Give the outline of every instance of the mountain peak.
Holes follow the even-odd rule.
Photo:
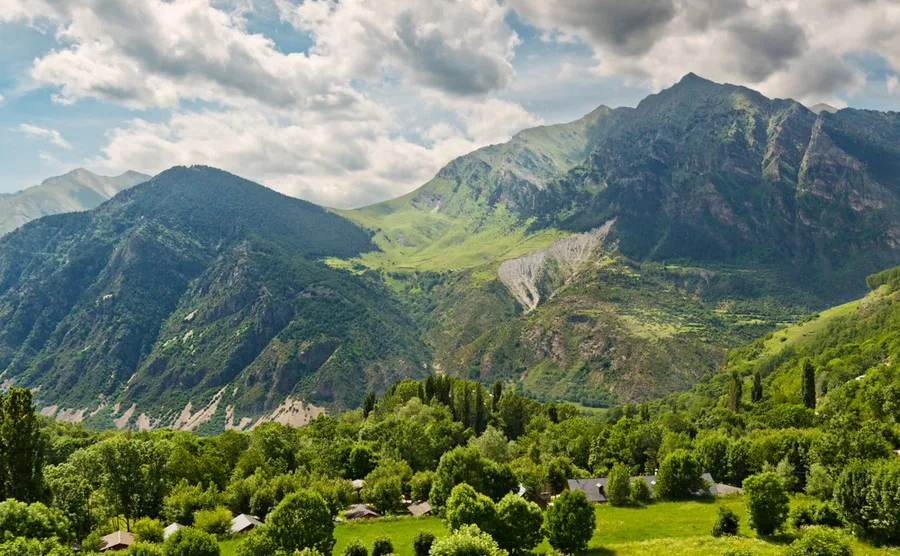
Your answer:
[[[58,176],[54,176],[46,179],[41,182],[41,185],[52,185],[63,181],[68,182],[74,179],[80,179],[86,177],[94,178],[99,177],[95,174],[82,167],[80,167]]]

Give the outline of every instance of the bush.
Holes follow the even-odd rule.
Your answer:
[[[638,477],[631,481],[629,486],[630,498],[634,504],[648,504],[651,499],[651,493],[648,483],[642,478]]]
[[[163,546],[157,543],[143,542],[136,542],[124,551],[125,556],[164,556]]]
[[[159,520],[150,518],[141,518],[132,525],[131,530],[136,541],[150,543],[160,543],[164,541],[164,528]]]
[[[163,552],[165,556],[220,556],[220,550],[215,538],[210,534],[195,528],[187,527],[174,532],[165,542],[163,546]]]
[[[208,488],[204,489],[201,485],[190,485],[186,480],[182,480],[163,500],[163,514],[169,522],[176,522],[186,526],[192,525],[195,513],[199,510],[214,508],[222,503],[223,497],[212,483]]]
[[[656,481],[655,494],[658,499],[669,500],[677,500],[689,498],[704,488],[704,481],[701,476],[702,472],[699,464],[695,457],[688,451],[680,449],[667,456],[660,466]]]
[[[236,556],[259,556],[275,554],[278,550],[278,545],[268,534],[267,528],[265,526],[258,527],[247,534],[239,544],[235,553]]]
[[[737,535],[739,527],[739,517],[731,509],[724,506],[719,506],[717,514],[717,518],[712,530],[712,536],[716,537]]]
[[[822,500],[827,500],[832,497],[834,488],[834,479],[823,464],[815,463],[810,466],[807,476],[805,490],[808,495],[813,496]]]
[[[93,531],[82,540],[81,545],[82,551],[86,553],[99,552],[102,547],[102,537],[97,531]]]
[[[509,493],[497,505],[497,528],[494,537],[500,547],[512,554],[524,554],[529,552],[541,543],[543,539],[543,515],[539,506],[522,498],[515,494]]]
[[[308,490],[301,490],[287,496],[269,515],[266,522],[267,533],[280,549],[288,553],[305,548],[314,548],[323,554],[331,554],[335,542],[333,534],[334,526],[329,509],[320,495]]]
[[[345,548],[343,552],[343,556],[368,556],[368,550],[364,544],[358,539],[353,539]]]
[[[750,526],[761,535],[770,535],[777,531],[784,523],[788,513],[789,499],[777,475],[770,472],[751,476],[744,480],[743,489],[747,502]]]
[[[843,520],[849,524],[858,535],[878,544],[900,544],[900,485],[900,458],[894,458],[889,461],[863,463],[853,462],[844,469],[835,484],[834,491],[834,499],[835,507]]]
[[[491,536],[482,532],[477,526],[471,525],[462,527],[451,535],[435,540],[429,556],[505,556],[506,552],[499,548]]]
[[[801,538],[791,543],[786,552],[786,556],[852,556],[853,552],[851,543],[843,533],[838,530],[818,527],[808,529]]]
[[[565,553],[571,554],[585,549],[593,534],[596,524],[594,509],[582,491],[564,491],[547,510],[546,524],[549,541],[552,547]]]
[[[803,527],[814,526],[841,527],[843,524],[839,515],[830,503],[824,502],[816,502],[806,505],[797,507],[791,510],[789,516],[789,520],[794,528],[799,529]]]
[[[29,504],[12,499],[0,502],[0,540],[5,535],[12,537],[23,537],[31,539],[47,539],[54,537],[64,542],[68,539],[69,522],[60,509],[50,508],[41,503],[35,503]]]
[[[494,503],[486,496],[477,492],[465,482],[454,487],[446,503],[445,519],[448,529],[455,531],[466,525],[477,525],[482,532],[492,535],[496,532],[497,512]]]
[[[622,463],[617,463],[612,468],[608,476],[606,487],[606,496],[610,504],[614,506],[624,506],[629,503],[630,487],[630,475],[627,468]]]
[[[429,531],[419,531],[414,538],[413,545],[415,556],[429,556],[433,544],[435,540],[435,535]]]
[[[61,545],[54,539],[29,539],[22,537],[7,537],[0,545],[0,556],[72,556],[73,554],[70,549]]]
[[[393,545],[389,537],[383,535],[378,537],[374,541],[372,551],[372,556],[385,556],[393,553],[394,549]]]
[[[201,510],[196,512],[194,518],[194,527],[211,534],[216,535],[225,535],[229,533],[231,528],[232,515],[229,509],[220,506],[212,510]]]

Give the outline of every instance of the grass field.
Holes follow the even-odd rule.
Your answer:
[[[727,549],[741,547],[761,556],[783,554],[789,535],[775,542],[758,539],[748,527],[743,498],[728,497],[712,502],[688,502],[652,504],[642,508],[626,508],[598,505],[596,509],[597,527],[586,554],[594,556],[614,555],[621,556],[663,554],[667,556],[694,555],[720,556]],[[447,530],[438,518],[403,518],[370,520],[337,524],[335,531],[336,545],[333,553],[338,556],[351,540],[358,539],[370,548],[376,536],[385,535],[392,539],[396,553],[402,556],[413,556],[412,543],[415,536],[420,530],[428,530],[438,536],[447,535]],[[715,539],[709,535],[719,505],[725,505],[735,511],[741,518],[740,537]],[[856,542],[855,555],[900,555],[900,550],[878,549]],[[222,556],[232,556],[239,541],[234,539],[221,543]],[[540,554],[551,550],[546,541],[534,551]],[[793,504],[803,503],[798,498]]]

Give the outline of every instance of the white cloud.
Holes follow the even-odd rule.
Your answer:
[[[642,84],[658,89],[673,83],[685,74],[693,71],[713,80],[737,83],[751,86],[770,96],[795,98],[802,101],[832,100],[839,95],[852,95],[865,85],[865,73],[846,57],[850,54],[874,53],[883,57],[892,68],[900,69],[900,3],[894,0],[823,0],[812,3],[793,0],[638,0],[631,2],[608,0],[508,0],[510,7],[529,22],[545,31],[545,36],[570,40],[577,37],[592,48],[595,58],[595,71],[602,76],[621,76],[633,83]]]
[[[49,140],[53,144],[59,147],[67,149],[72,149],[71,145],[63,138],[59,131],[53,129],[45,128],[28,124],[19,124],[18,131],[26,135]]]
[[[54,166],[59,165],[59,160],[57,159],[51,154],[45,151],[39,151],[38,156],[39,160],[48,165],[52,165]]]
[[[900,78],[896,75],[889,75],[886,80],[886,86],[889,94],[893,94],[900,91]]]

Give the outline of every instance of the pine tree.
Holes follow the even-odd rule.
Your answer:
[[[810,409],[815,409],[816,405],[815,376],[815,370],[810,359],[806,358],[804,361],[802,367],[802,379],[801,392],[804,405]]]
[[[34,502],[39,500],[43,493],[43,470],[46,448],[46,438],[42,435],[37,416],[34,410],[31,391],[27,389],[13,388],[5,395],[0,395],[0,499],[13,498],[23,502]]]
[[[740,409],[742,394],[742,378],[736,371],[732,373],[731,378],[729,392],[729,409],[734,412],[738,412]]]
[[[364,400],[363,407],[363,412],[364,418],[367,418],[372,411],[374,410],[377,399],[374,392],[368,392]]]
[[[640,408],[640,417],[642,422],[646,423],[650,421],[650,408],[647,403],[643,403]]]
[[[751,390],[751,399],[753,403],[757,403],[762,401],[763,394],[763,390],[761,378],[759,371],[755,371],[753,375],[753,382]]]
[[[503,390],[503,386],[500,381],[496,381],[492,387],[492,398],[491,402],[492,412],[496,412],[498,407],[499,402],[502,395]]]
[[[476,392],[474,415],[474,426],[476,434],[480,435],[485,430],[487,421],[486,417],[487,413],[486,407],[484,401],[484,388],[479,384],[475,384]]]

